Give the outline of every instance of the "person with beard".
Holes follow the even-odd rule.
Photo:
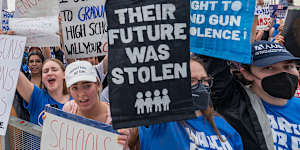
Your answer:
[[[300,120],[299,110],[300,106],[300,99],[293,97],[297,87],[299,73],[296,68],[296,61],[300,59],[295,57],[283,46],[279,44],[266,41],[253,42],[252,49],[252,61],[250,65],[242,65],[240,71],[244,80],[234,78],[230,70],[230,65],[225,61],[217,59],[212,59],[208,66],[208,73],[214,77],[214,83],[212,87],[213,104],[217,112],[221,114],[240,134],[243,141],[244,149],[249,150],[297,149],[300,147],[299,142],[300,136],[299,132]]]

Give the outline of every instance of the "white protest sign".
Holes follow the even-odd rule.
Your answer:
[[[107,51],[107,27],[105,9],[105,0],[91,0],[87,1],[71,0],[61,0],[59,5],[60,9],[60,13],[62,17],[62,28],[64,43],[64,47],[68,58],[77,58],[92,57],[96,56],[105,55]]]
[[[30,18],[14,18],[9,20],[9,28],[14,31],[15,31],[17,35],[27,36],[27,41],[26,46],[44,47],[55,46],[60,46],[60,40],[58,35],[57,35],[59,27],[58,24],[58,17],[56,16],[52,16],[50,17]]]
[[[0,68],[0,135],[5,135],[8,123],[9,115],[10,117],[10,112],[13,102],[14,97],[20,69],[24,50],[26,41],[26,37],[15,36],[1,35],[0,36],[0,61],[1,59]]]
[[[256,6],[255,11],[255,15],[258,15],[257,25],[256,29],[259,30],[264,30],[269,28],[268,25],[271,19],[270,14],[270,0],[264,0],[264,4],[263,6],[257,5]]]
[[[57,0],[15,0],[15,13],[16,17],[21,18],[33,18],[37,17],[54,16],[58,16],[58,4]]]
[[[108,125],[71,114],[62,111],[54,108],[46,107],[46,118],[44,121],[41,144],[41,150],[47,150],[51,149],[52,150],[70,149],[83,150],[122,150],[123,146],[117,143],[118,134],[111,132],[112,128]]]

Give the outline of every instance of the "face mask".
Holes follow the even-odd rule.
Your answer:
[[[266,92],[270,95],[277,98],[290,99],[293,97],[297,88],[298,82],[298,77],[294,75],[290,74],[286,72],[281,72],[281,73],[266,77],[262,79],[262,86],[265,92]]]
[[[197,84],[192,86],[192,99],[194,103],[195,106],[201,110],[206,110],[209,104],[210,100],[210,96],[209,87],[200,83]]]

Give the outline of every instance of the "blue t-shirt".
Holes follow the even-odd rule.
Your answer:
[[[243,150],[242,141],[240,135],[222,118],[214,115],[214,120],[218,129],[219,129],[221,135],[225,142],[221,142],[213,128],[210,124],[206,118],[205,120],[203,115],[195,119],[185,121],[187,125],[185,125],[181,122],[171,122],[154,125],[150,125],[148,128],[144,127],[139,127],[139,135],[141,147],[141,150],[197,150],[201,149],[222,150]]]
[[[269,104],[263,101],[262,101],[266,110],[267,115],[269,119],[273,134],[273,138],[274,142],[275,150],[287,150],[285,149],[293,150],[300,149],[300,99],[298,98],[293,97],[290,101],[289,99],[286,105],[282,106],[277,106]]]
[[[30,122],[35,123],[33,124],[38,124],[38,120],[41,124],[43,124],[43,120],[41,117],[43,116],[39,114],[41,114],[44,109],[45,105],[48,104],[56,104],[58,105],[58,109],[62,109],[62,108],[64,104],[59,103],[56,101],[51,97],[50,96],[47,91],[43,90],[39,88],[35,85],[34,84],[34,89],[31,96],[29,104],[27,104],[24,100],[24,106],[28,111],[30,115]],[[39,116],[40,115],[40,118]]]

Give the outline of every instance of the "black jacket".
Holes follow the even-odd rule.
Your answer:
[[[263,135],[262,130],[255,112],[251,104],[250,99],[242,85],[239,81],[235,79],[230,71],[230,67],[226,61],[220,60],[213,59],[209,60],[207,68],[208,74],[212,75],[214,79],[212,90],[212,95],[213,105],[217,112],[221,114],[238,132],[242,136],[243,146],[245,150],[267,150],[267,146]]]

